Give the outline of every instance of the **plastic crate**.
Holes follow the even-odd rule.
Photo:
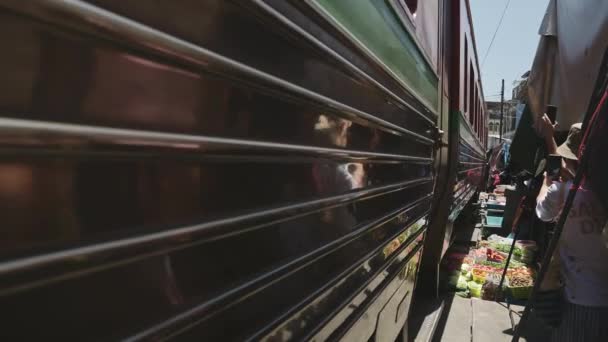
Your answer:
[[[506,205],[503,203],[486,203],[486,207],[487,209],[491,209],[504,210]]]
[[[521,300],[525,300],[528,299],[532,291],[533,287],[533,286],[518,287],[514,287],[508,286],[508,289],[511,296],[515,299]]]
[[[491,227],[502,227],[503,217],[501,216],[497,216],[487,215],[486,218],[486,226]]]
[[[482,276],[476,275],[472,273],[472,277],[473,281],[479,284],[483,284],[485,282],[486,278],[486,274],[485,274]]]

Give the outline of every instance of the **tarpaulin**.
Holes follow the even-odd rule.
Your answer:
[[[551,0],[548,6],[539,31],[541,36],[529,78],[528,89],[529,103],[536,118],[543,113],[547,104],[552,104],[558,106],[557,120],[560,124],[558,130],[567,131],[573,123],[581,122],[587,109],[604,52],[608,44],[608,0]]]

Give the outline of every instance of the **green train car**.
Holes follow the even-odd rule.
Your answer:
[[[487,140],[486,116],[468,1],[336,0],[6,0],[0,2],[0,35],[4,43],[0,58],[0,214],[3,224],[0,254],[0,311],[2,340],[124,340],[269,341],[304,340],[391,341],[405,338],[417,304],[436,295],[438,265],[452,236],[453,223],[480,186]]]

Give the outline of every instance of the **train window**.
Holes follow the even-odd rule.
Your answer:
[[[464,42],[464,73],[462,77],[463,81],[463,86],[462,86],[464,93],[464,113],[468,112],[468,82],[467,84],[468,78],[468,43],[467,38],[465,33]]]
[[[480,139],[482,143],[482,145],[485,144],[485,126],[483,118],[483,112],[482,114],[482,120],[480,134]]]
[[[481,136],[482,144],[486,145],[485,144],[485,140],[486,136],[485,133],[487,126],[486,128],[485,117],[482,109],[482,123],[481,130],[482,138]]]
[[[403,25],[412,36],[416,38],[415,42],[422,51],[424,57],[436,73],[438,73],[439,45],[439,16],[440,0],[427,0],[423,1],[413,0],[385,0],[385,3],[389,4]],[[342,2],[351,3],[358,1],[373,2],[369,0],[348,0]]]
[[[402,23],[403,23],[413,36],[416,36],[417,29],[416,28],[416,16],[417,4],[410,4],[410,1],[404,0],[394,0],[392,1],[387,1],[393,8],[398,15]]]
[[[476,117],[476,131],[478,134],[478,136],[481,136],[480,132],[480,113],[479,100],[477,96],[476,99],[475,105]],[[478,95],[478,90],[476,87],[476,92]]]
[[[477,123],[478,123],[477,111],[476,100],[473,104],[473,119],[472,126],[475,132],[477,133],[478,131]]]
[[[473,82],[472,88],[473,90],[471,96],[471,113],[472,111],[471,119],[471,123],[476,132],[477,130],[476,124],[477,122],[477,107],[476,103],[477,95],[477,87],[476,87]],[[470,74],[473,75],[473,73]]]
[[[478,134],[481,138],[482,127],[482,123],[481,108],[478,101],[477,105],[478,111]]]
[[[483,104],[484,103],[482,100],[481,104],[482,110],[482,130],[484,133],[485,135],[485,131],[487,127],[487,120],[484,109]]]
[[[483,135],[484,128],[485,122],[484,124],[483,109],[481,100],[479,100],[479,104],[480,120],[480,134]]]
[[[408,9],[410,14],[414,17],[415,17],[418,6],[418,1],[416,0],[400,0],[400,4],[401,3],[403,7]]]
[[[479,101],[476,102],[477,112],[477,132],[479,137],[481,137],[481,115],[480,110]]]
[[[478,134],[479,136],[479,108],[478,103],[477,96],[476,96],[475,105],[475,130]],[[476,95],[477,95],[478,91],[476,87]]]
[[[469,98],[470,101],[469,106],[471,113],[474,109],[474,98],[475,100],[474,94],[475,82],[474,84],[475,74],[473,67],[472,62],[469,62],[469,87],[470,91]]]
[[[479,98],[478,97],[477,103],[478,121],[478,134],[481,138],[482,127],[482,125],[481,108]]]
[[[481,101],[482,100],[478,99],[478,106],[479,124],[479,129],[478,131],[481,137],[482,134],[481,133],[483,130],[483,119],[482,112]]]
[[[476,130],[479,134],[479,109],[477,97],[478,93],[478,89],[476,87],[476,93],[475,110],[475,116],[476,126]]]

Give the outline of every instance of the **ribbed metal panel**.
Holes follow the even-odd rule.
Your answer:
[[[87,340],[93,337],[100,339],[194,338],[198,340],[264,338],[290,333],[293,339],[315,336],[345,336],[366,311],[386,302],[397,289],[413,288],[417,258],[425,234],[433,188],[434,114],[355,46],[330,27],[308,7],[292,3],[287,7],[264,1],[199,1],[161,2],[101,1],[5,1],[0,4],[0,36],[4,44],[0,62],[0,186],[3,232],[0,273],[0,314],[6,326],[0,335],[13,339]],[[370,294],[356,311],[349,306],[363,293]],[[324,27],[327,36],[314,35],[314,27]],[[404,269],[414,269],[414,275],[404,276]]]

